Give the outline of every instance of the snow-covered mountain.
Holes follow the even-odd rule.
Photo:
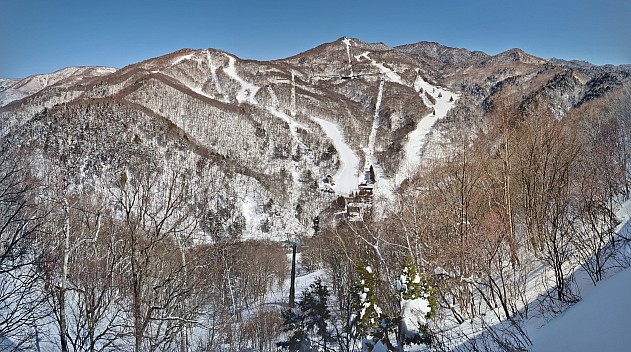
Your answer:
[[[288,233],[310,233],[313,219],[333,202],[337,195],[348,195],[365,181],[370,165],[377,172],[373,187],[377,196],[391,198],[404,180],[420,167],[424,157],[440,155],[440,133],[432,133],[440,121],[441,131],[449,131],[449,121],[483,119],[487,111],[499,101],[520,99],[524,106],[543,100],[562,118],[568,110],[590,99],[595,99],[627,80],[629,74],[591,67],[563,65],[531,56],[516,48],[492,57],[479,51],[452,48],[425,42],[393,48],[349,38],[341,38],[289,58],[266,62],[243,60],[221,50],[182,50],[115,70],[101,67],[66,68],[51,74],[2,81],[1,135],[3,140],[35,160],[57,164],[75,184],[92,189],[106,189],[122,170],[132,173],[143,168],[168,168],[189,172],[201,183],[212,184],[220,195],[218,205],[234,212],[223,224],[234,223],[244,237],[283,238]],[[334,177],[335,186],[325,181],[328,174]]]
[[[219,346],[246,340],[235,333],[256,322],[280,328],[279,311],[287,294],[285,251],[277,241],[313,240],[300,256],[304,261],[298,271],[320,268],[298,280],[298,287],[308,289],[312,278],[329,275],[339,304],[352,299],[358,261],[368,260],[381,275],[378,289],[386,311],[397,312],[396,295],[388,285],[399,264],[412,259],[440,293],[441,349],[495,342],[506,347],[549,346],[544,339],[530,341],[521,326],[528,310],[542,301],[556,310],[555,292],[564,305],[576,298],[552,287],[606,248],[575,250],[550,271],[556,257],[547,257],[540,241],[556,243],[556,237],[544,238],[546,226],[557,226],[562,240],[589,227],[598,235],[586,234],[586,244],[628,218],[610,216],[616,204],[629,196],[628,129],[631,74],[625,68],[538,58],[516,48],[496,55],[424,42],[396,47],[349,38],[341,38],[288,58],[264,62],[242,59],[218,49],[185,49],[118,69],[98,67],[67,68],[51,74],[0,80],[0,137],[3,155],[29,170],[24,179],[42,181],[32,203],[43,207],[47,235],[37,248],[66,256],[31,264],[34,271],[48,275],[44,291],[65,293],[69,299],[79,299],[87,290],[66,291],[65,284],[81,284],[82,271],[101,258],[132,295],[123,293],[112,279],[105,280],[105,292],[116,293],[104,311],[114,312],[113,322],[136,316],[135,343],[158,339],[174,320],[180,321],[178,336],[164,341],[187,344],[197,329],[220,340]],[[121,334],[108,330],[113,348],[132,342],[128,323]],[[156,323],[154,337],[143,336],[142,316]],[[132,272],[144,278],[138,282],[128,272],[140,257],[148,264]],[[280,329],[267,332],[267,348],[281,337]],[[186,283],[194,294],[172,302]],[[568,205],[555,202],[571,192],[576,197]],[[146,300],[147,315],[131,303]],[[251,325],[248,334],[258,337],[262,327]],[[600,170],[599,158],[609,158],[606,171]],[[591,219],[589,209],[597,209],[603,218]],[[96,246],[113,251],[103,259]],[[242,347],[262,349],[261,340]],[[13,181],[12,170],[4,170],[7,182]],[[57,325],[53,321],[41,323],[44,330]],[[68,265],[76,270],[65,283]],[[216,342],[198,343],[201,351]],[[100,231],[102,225],[123,230]],[[106,262],[118,258],[131,265]],[[503,324],[511,325],[504,341]],[[562,214],[547,222],[546,214]],[[56,235],[64,231],[65,245]],[[371,291],[362,285],[360,295]],[[338,323],[349,321],[340,314]],[[139,249],[149,239],[156,241]]]
[[[0,79],[0,107],[8,104],[13,101],[22,99],[34,94],[47,87],[57,86],[68,87],[86,82],[90,79],[95,77],[99,77],[113,73],[117,69],[106,67],[68,67],[49,74],[40,74],[27,77],[23,79]]]

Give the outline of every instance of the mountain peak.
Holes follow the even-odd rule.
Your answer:
[[[500,53],[494,57],[500,61],[507,62],[537,63],[538,64],[547,62],[540,58],[534,56],[527,53],[521,49],[517,48],[513,48]]]
[[[423,41],[412,44],[408,44],[395,47],[398,50],[416,56],[425,56],[438,61],[444,64],[460,64],[472,60],[481,60],[488,57],[488,55],[480,51],[471,51],[467,49],[449,47],[436,42]]]

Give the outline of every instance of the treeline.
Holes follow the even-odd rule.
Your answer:
[[[204,189],[183,175],[174,172],[160,171],[118,175],[110,187],[99,194],[69,183],[61,173],[50,170],[43,177],[35,178],[16,156],[3,149],[0,159],[0,343],[3,350],[21,350],[52,349],[66,351],[132,350],[136,351],[245,349],[250,348],[269,350],[276,343],[282,321],[279,311],[260,307],[274,298],[269,295],[283,286],[287,273],[285,250],[281,244],[267,241],[244,241],[226,231],[218,231],[223,220],[209,209],[219,203],[212,189]]]

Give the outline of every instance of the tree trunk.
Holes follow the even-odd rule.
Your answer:
[[[61,352],[68,352],[67,329],[65,306],[65,295],[67,288],[67,282],[70,238],[70,225],[68,203],[67,199],[64,199],[64,211],[65,215],[64,228],[63,262],[62,267],[61,285],[59,293],[59,316],[60,334]]]

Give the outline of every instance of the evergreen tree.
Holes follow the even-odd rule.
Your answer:
[[[333,338],[328,328],[331,314],[327,304],[330,293],[328,287],[322,284],[321,278],[316,278],[315,282],[311,284],[309,288],[303,291],[301,300],[298,304],[296,308],[286,310],[282,313],[284,320],[284,331],[291,334],[287,341],[283,341],[276,344],[280,347],[286,348],[292,351],[318,351],[321,347],[325,352],[327,343]]]
[[[430,285],[417,271],[414,265],[409,261],[404,264],[396,284],[396,288],[400,296],[401,315],[399,319],[399,329],[398,342],[399,346],[414,343],[416,344],[427,343],[431,341],[430,335],[427,331],[427,320],[436,312],[437,304]]]
[[[370,266],[366,266],[359,264],[357,270],[359,277],[353,285],[352,292],[352,307],[354,312],[349,323],[351,325],[353,334],[357,337],[364,338],[374,333],[373,329],[379,326],[382,312],[377,303],[376,290],[375,292],[376,282],[376,276]]]

